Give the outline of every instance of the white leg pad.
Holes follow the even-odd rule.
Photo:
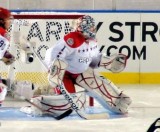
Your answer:
[[[103,107],[112,111],[113,112],[124,114],[128,112],[128,108],[131,103],[131,98],[126,95],[111,82],[111,81],[101,77],[95,75],[94,71],[91,68],[84,73],[78,76],[78,78],[76,80],[77,83],[82,87],[86,89],[89,93],[89,95],[96,99]]]
[[[56,116],[60,115],[66,111],[66,110],[71,109],[71,104],[67,101],[63,95],[60,95],[46,96],[45,95],[43,96],[36,97],[31,99],[34,104],[35,104],[42,109],[43,109],[43,111],[48,113],[54,116]],[[85,110],[86,98],[86,96],[84,92],[80,92],[80,93],[71,94],[72,97],[76,102],[79,108],[80,109]],[[36,107],[34,106],[30,106],[32,107],[24,107],[19,110],[25,113],[34,115],[39,116],[43,115],[44,113]]]

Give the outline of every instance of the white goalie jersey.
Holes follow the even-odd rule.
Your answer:
[[[45,61],[48,66],[51,66],[52,62],[57,58],[63,60],[65,60],[68,64],[68,66],[66,70],[70,72],[75,74],[78,73],[82,73],[87,70],[93,58],[98,56],[99,54],[99,49],[97,43],[95,39],[90,39],[86,41],[84,37],[78,32],[72,32],[64,37],[64,38],[52,47],[46,52]]]

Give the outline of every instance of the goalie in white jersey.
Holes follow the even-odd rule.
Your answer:
[[[75,32],[72,32],[64,36],[64,38],[59,41],[52,47],[46,52],[45,61],[48,67],[50,68],[52,65],[53,60],[58,59],[63,60],[68,64],[63,80],[65,86],[69,93],[74,93],[76,92],[74,84],[76,79],[79,75],[87,70],[93,59],[99,56],[99,49],[97,44],[97,40],[95,38],[96,33],[94,19],[89,16],[84,16],[77,20],[79,21]]]
[[[53,95],[51,98],[39,98],[37,102],[36,97],[33,101],[45,110],[53,108],[53,106],[58,105],[57,99],[56,98],[61,96],[63,100],[69,100],[66,102],[64,101],[63,103],[59,104],[61,107],[66,105],[68,101],[69,103],[68,107],[62,110],[65,110],[72,107],[78,114],[77,110],[71,105],[77,106],[79,111],[84,106],[85,100],[81,100],[80,96],[72,102],[72,95],[76,95],[76,89],[75,84],[85,89],[88,94],[94,98],[105,108],[110,110],[110,111],[122,114],[126,114],[128,110],[128,106],[131,104],[131,99],[120,90],[109,80],[99,76],[95,74],[94,69],[97,68],[102,67],[113,72],[121,72],[125,68],[126,64],[127,57],[123,54],[119,54],[109,57],[104,56],[100,53],[96,38],[96,33],[95,20],[90,16],[86,15],[79,18],[75,23],[75,31],[70,33],[66,35],[49,49],[47,50],[45,58],[45,62],[49,70],[49,80],[51,84],[54,88],[56,93],[56,96]],[[81,105],[77,104],[81,101]],[[69,93],[66,96],[66,91]],[[55,109],[52,111],[56,112]]]

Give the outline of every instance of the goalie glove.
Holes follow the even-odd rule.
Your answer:
[[[103,56],[100,63],[100,66],[108,70],[109,70],[114,73],[118,73],[122,71],[123,71],[126,66],[127,60],[128,59],[126,55],[122,54],[115,54],[109,57],[107,56]]]
[[[8,51],[6,51],[2,59],[1,59],[6,65],[10,65],[11,64],[15,61],[15,57]]]

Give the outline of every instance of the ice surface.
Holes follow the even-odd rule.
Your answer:
[[[130,107],[129,112],[127,116],[122,116],[111,113],[108,111],[104,109],[96,102],[94,108],[88,108],[87,111],[89,113],[100,113],[107,112],[111,115],[109,119],[89,120],[84,120],[80,118],[76,115],[73,115],[62,120],[57,121],[52,118],[48,117],[35,117],[28,115],[23,114],[25,113],[20,113],[18,109],[21,106],[29,105],[27,103],[10,99],[7,99],[4,103],[4,107],[0,109],[0,132],[21,132],[19,131],[28,132],[44,132],[42,131],[49,132],[54,132],[52,131],[61,132],[146,132],[149,127],[156,118],[160,117],[160,85],[120,85],[121,89],[122,89],[132,98],[133,102]]]

